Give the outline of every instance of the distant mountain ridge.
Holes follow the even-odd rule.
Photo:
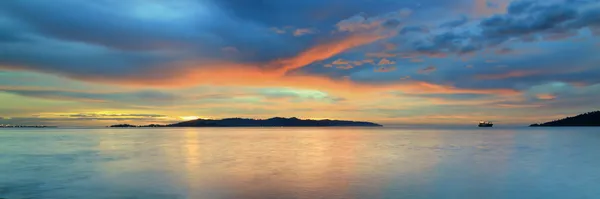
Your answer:
[[[268,119],[255,119],[237,118],[215,119],[217,120],[209,119],[199,119],[181,122],[173,124],[163,125],[158,125],[154,124],[143,126],[138,126],[127,124],[110,125],[115,128],[124,127],[281,127],[325,127],[346,126],[381,127],[382,125],[370,122],[358,121],[332,120],[321,120],[299,119],[295,117],[289,118],[275,117]]]
[[[592,111],[594,112],[590,112],[578,115],[573,117],[569,117],[558,120],[553,121],[540,124],[533,124],[529,126],[534,127],[541,127],[562,126],[600,126],[600,111]]]

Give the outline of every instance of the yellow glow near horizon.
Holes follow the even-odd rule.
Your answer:
[[[179,117],[183,120],[187,120],[185,121],[190,120],[196,120],[201,118],[197,116],[181,116]]]

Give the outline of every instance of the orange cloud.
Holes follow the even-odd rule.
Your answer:
[[[517,91],[505,89],[477,90],[456,88],[451,86],[433,84],[424,82],[402,81],[402,83],[380,84],[356,83],[348,79],[334,80],[326,77],[297,74],[288,74],[288,71],[298,69],[313,63],[325,60],[353,48],[372,43],[388,37],[389,35],[377,33],[357,34],[340,39],[320,44],[306,50],[293,57],[274,60],[266,63],[250,63],[246,64],[223,61],[216,61],[196,60],[173,63],[167,67],[151,67],[139,75],[126,78],[112,78],[104,76],[93,76],[67,75],[71,78],[86,81],[95,81],[120,85],[169,87],[202,85],[258,87],[271,86],[312,89],[339,94],[343,96],[370,96],[364,94],[395,90],[410,93],[437,93],[448,94],[457,93],[496,94],[501,95],[518,93]],[[392,64],[388,59],[380,64]],[[362,63],[372,63],[372,60],[366,60]]]
[[[552,94],[537,94],[536,97],[541,100],[551,100],[556,99],[556,96]]]
[[[340,39],[320,44],[306,50],[293,57],[274,60],[266,63],[237,63],[226,61],[216,61],[198,60],[184,61],[160,67],[155,67],[149,66],[147,70],[127,78],[112,78],[104,76],[98,76],[94,75],[84,76],[53,71],[41,71],[57,74],[84,81],[95,81],[115,84],[119,83],[142,86],[186,86],[206,84],[211,84],[230,85],[233,83],[242,83],[237,85],[255,84],[259,83],[263,85],[276,85],[287,84],[284,82],[295,82],[319,87],[319,84],[311,84],[297,78],[287,77],[286,73],[291,70],[301,68],[310,64],[330,58],[347,50],[364,45],[369,44],[389,36],[378,32],[366,34],[356,34]],[[1,65],[2,68],[13,70],[30,70],[30,68],[25,68],[18,66],[11,66]],[[302,79],[311,79],[305,77]]]
[[[284,73],[290,70],[297,69],[305,66],[317,61],[321,61],[327,59],[345,51],[356,47],[371,43],[377,41],[386,37],[387,36],[376,34],[361,34],[357,35],[353,35],[343,39],[318,45],[307,50],[294,57],[290,58],[277,60],[267,65],[272,66],[281,66],[277,67],[280,73]]]
[[[222,66],[209,68],[203,67],[194,67],[194,63],[187,63],[191,65],[183,67],[172,67],[180,69],[169,71],[155,71],[157,78],[150,78],[146,77],[123,79],[104,79],[97,77],[92,80],[96,81],[127,85],[174,87],[180,86],[199,85],[232,86],[259,87],[270,86],[287,87],[299,89],[314,89],[344,97],[350,96],[359,97],[374,93],[390,91],[401,91],[405,93],[418,94],[457,94],[461,93],[482,94],[505,95],[514,95],[519,93],[518,91],[509,89],[464,89],[446,85],[441,85],[424,82],[412,81],[405,81],[386,84],[375,84],[354,82],[349,79],[344,79],[336,80],[321,76],[297,75],[282,76],[279,74],[266,70],[254,67],[249,67],[242,65],[212,64],[215,66]]]
[[[342,59],[338,59],[333,62],[331,63],[334,65],[344,65],[349,64],[349,62],[345,60]]]

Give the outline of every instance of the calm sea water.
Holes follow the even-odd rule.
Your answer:
[[[433,198],[480,199],[515,198],[534,199],[565,198],[569,199],[600,198],[600,128],[451,129],[337,128],[184,128],[176,129],[0,129],[0,198],[13,199],[67,199],[71,198],[94,199],[155,199],[188,198],[208,199],[217,198],[229,199],[300,198]]]

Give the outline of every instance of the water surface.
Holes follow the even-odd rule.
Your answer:
[[[347,128],[170,128],[166,129],[0,129],[0,198],[13,199],[63,199],[74,198],[97,199],[128,198],[153,199],[198,198],[202,199],[267,198],[445,198],[463,199],[468,198],[544,198],[599,198],[600,191],[600,128],[446,129]]]

